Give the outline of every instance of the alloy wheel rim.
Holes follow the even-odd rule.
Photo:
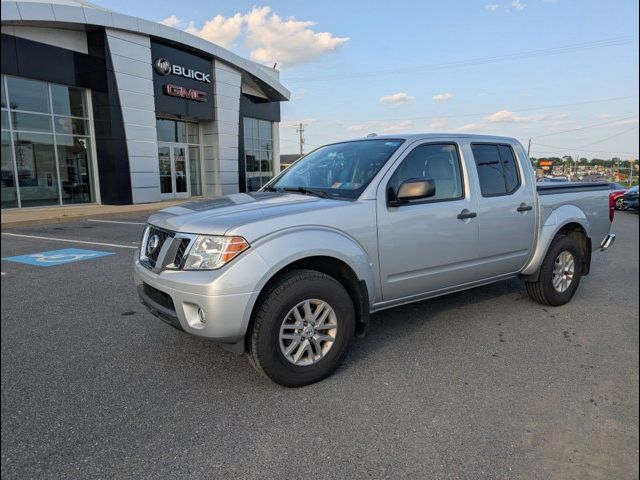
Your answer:
[[[564,250],[556,258],[554,263],[552,279],[553,286],[556,291],[560,293],[563,293],[567,291],[573,282],[575,274],[575,259],[571,252]]]
[[[281,352],[288,361],[297,366],[308,366],[316,363],[326,356],[334,344],[338,329],[337,318],[334,310],[327,302],[317,299],[308,299],[300,302],[291,309],[284,318],[280,327],[279,342]]]

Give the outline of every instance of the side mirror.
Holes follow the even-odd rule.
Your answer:
[[[398,206],[406,204],[411,201],[435,196],[436,190],[435,182],[432,179],[420,178],[415,178],[404,181],[400,186],[394,198],[389,199],[389,206]]]

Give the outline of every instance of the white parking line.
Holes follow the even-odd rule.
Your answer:
[[[27,235],[2,232],[2,235],[25,238],[44,240],[63,242],[95,245],[112,247],[119,248],[137,249],[138,247],[134,246],[108,243],[77,240],[38,236]]]
[[[107,223],[120,224],[141,225],[146,225],[146,223],[144,222],[139,222],[119,221],[108,220],[92,219],[91,219],[86,220],[90,222]]]

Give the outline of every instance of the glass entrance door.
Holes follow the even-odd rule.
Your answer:
[[[170,144],[158,143],[158,154],[161,198],[165,199],[186,198],[190,196],[189,163],[187,146],[183,144]]]

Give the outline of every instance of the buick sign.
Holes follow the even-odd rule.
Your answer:
[[[154,67],[157,73],[164,76],[170,74],[172,65],[171,64],[167,59],[163,58],[157,58],[154,63]]]
[[[165,76],[171,74],[181,76],[185,78],[188,78],[207,83],[211,83],[211,73],[206,73],[182,66],[171,64],[171,62],[165,58],[159,58],[154,61],[154,70],[160,75]]]

